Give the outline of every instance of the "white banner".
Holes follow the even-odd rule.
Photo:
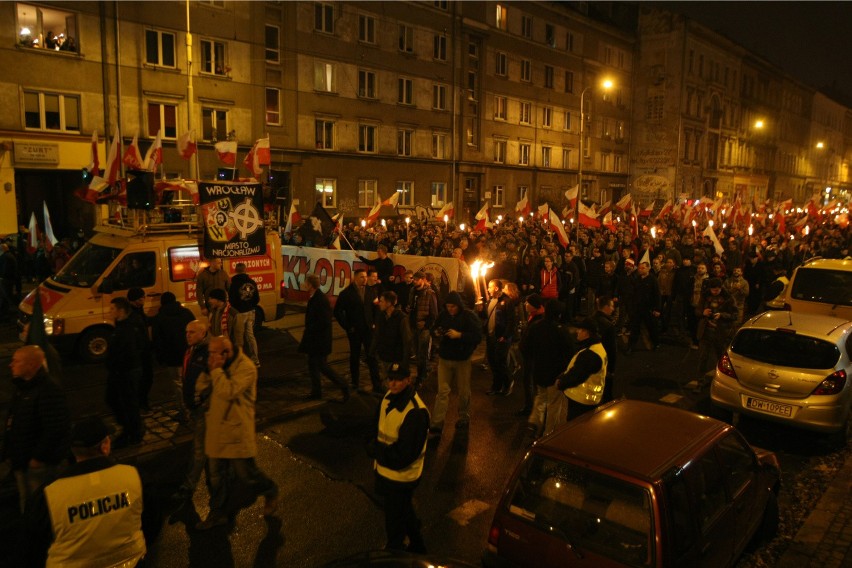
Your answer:
[[[306,275],[315,274],[319,276],[321,290],[327,294],[332,304],[343,289],[350,284],[354,270],[369,267],[358,259],[358,255],[374,259],[377,253],[365,251],[340,250],[305,247],[282,246],[284,286],[287,290],[287,298],[292,301],[307,301],[307,294],[301,289]],[[443,299],[450,291],[461,291],[465,275],[460,261],[453,258],[392,254],[388,256],[394,261],[394,270],[395,282],[400,282],[406,270],[423,271],[432,274],[438,289],[439,299]]]

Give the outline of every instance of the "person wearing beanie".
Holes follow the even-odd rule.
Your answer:
[[[466,309],[461,295],[454,291],[448,294],[444,306],[431,329],[432,336],[439,342],[438,353],[438,388],[435,402],[431,416],[430,433],[432,437],[440,436],[443,428],[452,384],[454,383],[458,393],[458,417],[455,429],[467,428],[470,420],[469,412],[471,392],[471,356],[482,339],[482,328],[479,319],[473,311]]]
[[[710,370],[718,359],[725,353],[738,312],[734,301],[730,294],[723,288],[721,280],[717,278],[708,278],[706,290],[702,294],[696,313],[700,319],[698,324],[697,333],[699,340],[698,375],[696,389],[700,391],[710,381],[705,379],[705,373]]]
[[[598,328],[594,318],[587,318],[571,325],[576,329],[578,344],[578,351],[571,360],[566,370],[556,380],[557,387],[568,398],[568,419],[573,419],[593,410],[602,400],[608,361],[607,355],[598,335]],[[565,420],[564,415],[557,420]]]

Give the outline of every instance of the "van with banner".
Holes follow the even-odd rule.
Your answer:
[[[209,202],[204,201],[205,184],[199,183],[202,195],[200,204],[173,205],[149,211],[130,210],[99,204],[100,221],[95,233],[58,273],[48,278],[25,297],[19,306],[19,328],[23,329],[32,316],[36,294],[40,300],[46,332],[61,352],[75,354],[84,361],[93,362],[104,359],[113,324],[108,316],[111,299],[125,296],[130,288],[139,287],[145,291],[145,313],[152,317],[158,311],[162,294],[168,291],[195,314],[201,315],[195,291],[195,276],[214,258],[222,258],[224,270],[230,275],[235,274],[235,265],[240,262],[246,264],[246,271],[256,282],[261,295],[256,321],[277,319],[284,316],[282,252],[277,227],[264,222],[262,202],[253,202],[245,195],[261,188],[259,184],[239,184],[218,182]]]

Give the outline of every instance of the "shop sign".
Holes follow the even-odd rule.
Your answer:
[[[59,144],[43,143],[14,142],[14,159],[16,163],[30,163],[54,165],[59,165]]]

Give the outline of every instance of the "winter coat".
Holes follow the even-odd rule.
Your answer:
[[[362,301],[356,285],[352,283],[339,294],[333,313],[334,317],[345,331],[349,334],[355,333],[363,335],[369,332],[373,324],[373,307],[372,302],[375,298],[370,286],[365,286],[364,300]]]
[[[559,325],[558,321],[549,317],[545,317],[532,323],[528,328],[520,344],[520,349],[525,361],[532,365],[532,377],[536,385],[543,387],[552,386],[557,378],[566,368],[574,352],[573,341],[565,328]]]
[[[411,351],[412,334],[410,328],[407,315],[398,308],[394,308],[390,315],[381,312],[376,315],[369,353],[385,363],[407,364]]]
[[[228,292],[228,298],[230,303],[238,312],[243,313],[254,311],[260,300],[258,288],[256,283],[248,274],[242,273],[238,273],[231,279],[231,283]]]
[[[482,327],[476,315],[472,310],[465,309],[459,294],[453,292],[448,295],[447,301],[459,306],[459,312],[453,317],[445,308],[440,312],[431,332],[440,339],[439,352],[439,357],[444,360],[459,361],[469,360],[482,339]],[[444,334],[451,329],[461,332],[461,338],[453,339],[448,337]]]
[[[198,273],[196,277],[196,294],[200,308],[207,308],[207,300],[210,291],[218,288],[226,291],[229,289],[230,279],[222,268],[213,274],[208,267]]]
[[[139,326],[129,317],[123,320],[116,321],[114,330],[108,341],[108,348],[106,362],[109,379],[119,379],[125,376],[126,372],[132,369],[142,369],[142,352],[144,341]]]
[[[185,329],[188,323],[195,320],[195,316],[189,309],[184,307],[178,302],[162,306],[156,316],[151,319],[152,325],[152,336],[154,352],[160,364],[173,367],[182,365],[187,346]]]
[[[8,412],[2,457],[1,461],[9,459],[14,470],[25,470],[30,459],[35,459],[50,465],[55,465],[62,461],[70,452],[70,419],[65,392],[50,379],[44,370],[40,370],[31,380],[13,379],[15,388]]]
[[[303,336],[298,349],[300,353],[316,356],[326,356],[332,352],[332,311],[328,299],[322,291],[316,290],[308,301],[305,316],[305,326]]]
[[[257,369],[254,363],[237,347],[235,356],[223,367],[201,375],[196,384],[196,393],[203,393],[211,384],[210,406],[206,413],[205,454],[212,458],[234,459],[255,457],[257,453],[255,422],[255,413]]]

